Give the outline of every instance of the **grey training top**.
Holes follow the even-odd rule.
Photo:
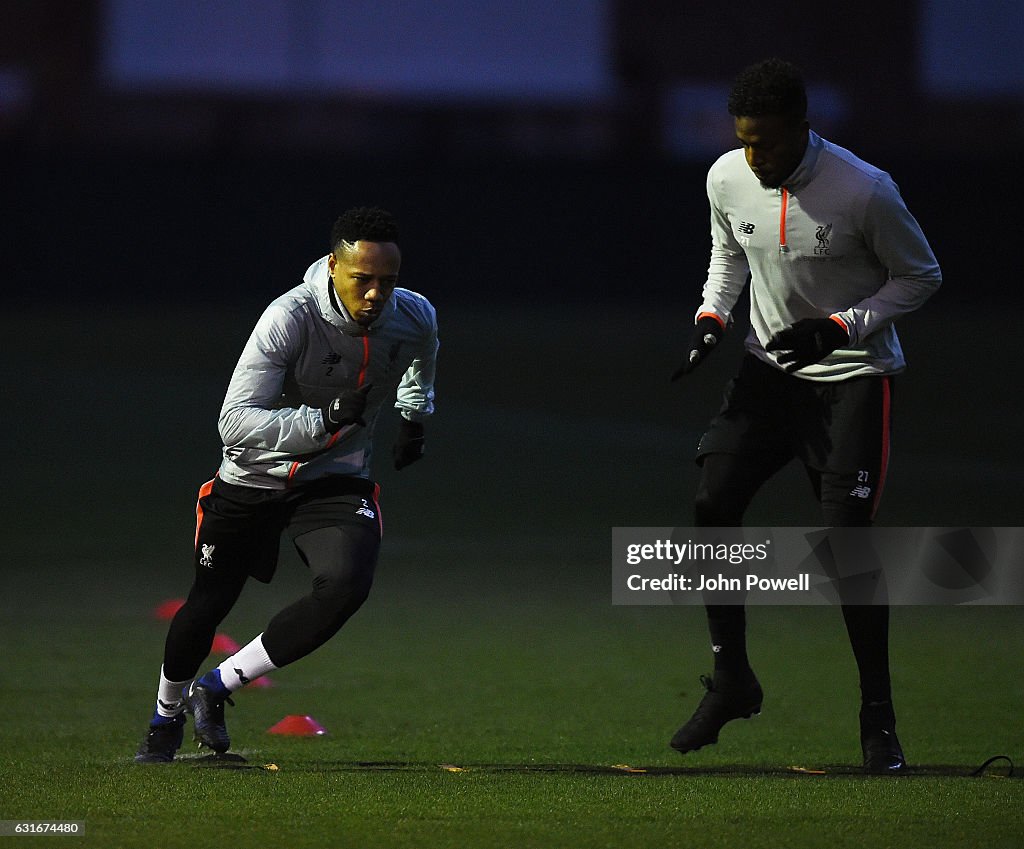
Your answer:
[[[773,334],[801,319],[836,315],[850,332],[850,344],[815,364],[799,370],[796,376],[824,382],[868,374],[893,374],[905,368],[905,360],[892,320],[921,306],[941,284],[941,271],[921,228],[906,207],[891,176],[811,132],[803,160],[781,189],[766,189],[748,167],[742,149],[724,154],[710,169],[706,183],[711,209],[712,259],[698,315],[711,312],[727,323],[750,274],[750,330],[745,345],[748,351],[777,367],[776,356],[763,348]]]
[[[396,287],[381,314],[367,329],[357,324],[334,296],[325,256],[308,268],[302,284],[272,301],[258,321],[238,361],[228,387],[218,422],[224,447],[219,476],[228,483],[267,489],[280,489],[330,475],[369,477],[373,429],[380,407],[393,390],[397,390],[395,407],[409,420],[421,420],[433,413],[435,366],[438,343],[435,309],[422,295]],[[334,435],[325,430],[321,410],[344,389],[351,389],[371,384],[364,420],[367,426],[347,425]]]

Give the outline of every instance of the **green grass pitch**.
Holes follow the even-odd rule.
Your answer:
[[[839,847],[1024,845],[1024,684],[1020,675],[1024,617],[1018,608],[897,608],[892,617],[893,672],[900,735],[915,772],[896,780],[859,775],[856,677],[838,609],[751,608],[750,654],[767,693],[762,716],[728,725],[718,745],[680,758],[666,743],[700,698],[698,676],[711,662],[700,608],[623,608],[610,605],[610,527],[687,524],[692,446],[729,373],[728,350],[700,381],[678,389],[667,384],[678,351],[669,317],[615,330],[628,357],[602,356],[583,340],[599,314],[574,313],[572,319],[509,313],[496,333],[480,334],[476,316],[451,312],[443,323],[439,414],[424,462],[400,474],[382,470],[385,541],[377,584],[366,607],[324,649],[273,676],[274,688],[242,691],[227,716],[235,750],[248,760],[238,768],[210,766],[187,743],[179,763],[139,768],[131,760],[151,709],[165,628],[151,613],[158,602],[186,592],[194,491],[217,464],[215,410],[252,315],[234,316],[226,335],[175,314],[140,327],[140,316],[94,316],[90,340],[75,334],[76,320],[10,316],[3,327],[13,353],[3,365],[12,403],[46,411],[56,378],[76,411],[72,421],[49,413],[18,425],[10,488],[20,496],[8,509],[0,614],[0,820],[83,820],[85,837],[35,837],[31,845],[337,847]],[[987,433],[984,450],[949,452],[950,434],[967,432],[985,417],[987,400],[947,410],[934,425],[932,343],[943,328],[921,319],[905,337],[909,358],[923,363],[898,396],[903,418],[884,519],[887,524],[1017,524],[1021,467],[1012,433]],[[286,600],[305,590],[302,565],[287,550],[273,585],[251,584],[221,630],[245,643]],[[756,524],[814,524],[813,504],[799,475],[787,472],[753,509]],[[287,714],[310,714],[328,729],[322,738],[281,738],[265,731]],[[988,756],[1011,756],[1016,769],[969,776]],[[955,479],[957,497],[934,497]],[[61,370],[74,349],[75,374]]]

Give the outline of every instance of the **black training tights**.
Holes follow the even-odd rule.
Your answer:
[[[331,638],[359,608],[367,598],[372,584],[380,542],[376,528],[341,524],[308,532],[295,539],[296,548],[311,573],[313,585],[311,593],[297,600],[274,616],[263,633],[263,644],[274,666],[282,667],[310,653]],[[185,604],[177,613],[167,635],[164,656],[164,673],[170,681],[192,679],[208,655],[217,628],[235,604],[248,576],[244,574],[227,576],[197,567],[195,580]]]
[[[710,454],[705,457],[695,505],[695,525],[699,527],[736,527],[742,524],[744,512],[760,487],[781,468],[780,464],[727,454]],[[843,604],[842,612],[859,673],[863,701],[884,701],[890,699],[890,677],[888,651],[889,607],[883,604],[867,605]],[[747,668],[745,633],[745,609],[743,605],[707,605],[706,609],[712,641],[716,647],[716,667],[741,675]],[[869,526],[871,522],[868,506],[853,505],[833,497],[822,497],[822,474],[808,469],[812,485],[821,503],[824,522],[829,527]]]

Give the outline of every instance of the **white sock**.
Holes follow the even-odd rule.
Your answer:
[[[224,661],[217,667],[220,673],[222,682],[229,692],[234,692],[257,678],[273,670],[279,669],[271,661],[263,645],[262,633],[248,644]]]
[[[170,681],[165,677],[163,667],[161,667],[156,706],[156,714],[163,717],[173,717],[181,714],[186,706],[181,692],[190,685],[191,679],[180,681]]]

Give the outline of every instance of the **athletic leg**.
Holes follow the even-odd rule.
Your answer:
[[[879,774],[894,774],[906,770],[906,760],[895,732],[895,717],[892,699],[889,652],[889,605],[882,600],[871,603],[856,603],[844,598],[843,584],[839,583],[841,610],[858,671],[861,694],[859,721],[864,765],[868,772]],[[824,492],[822,504],[825,523],[831,527],[870,527],[872,506],[844,503],[843,495],[851,492],[852,475],[840,476],[824,474],[821,487]],[[877,581],[885,581],[884,574],[879,573]]]
[[[862,587],[845,587],[841,581],[837,584],[842,604],[841,609],[858,669],[863,702],[890,702],[891,688],[888,651],[889,607],[884,601],[884,586],[870,590],[867,598],[857,599],[866,592]],[[848,495],[857,485],[856,472],[845,475],[823,473],[820,487],[823,491],[821,499],[824,523],[830,527],[871,527],[872,507]],[[877,581],[884,582],[884,574],[878,572]],[[874,603],[855,603],[874,599]]]
[[[158,688],[156,711],[134,760],[140,763],[159,763],[171,761],[182,742],[186,702],[183,692],[189,685],[210,650],[216,629],[233,607],[246,581],[245,573],[213,571],[197,563],[195,579],[185,603],[174,616],[165,641],[164,656]]]
[[[836,437],[837,451],[832,461],[849,469],[843,472],[808,470],[821,504],[824,523],[830,527],[870,527],[878,508],[887,474],[890,446],[892,384],[889,378],[873,378],[852,387],[848,397],[840,399],[833,420],[840,426],[847,425],[841,437]],[[906,768],[906,762],[895,733],[895,718],[892,700],[889,647],[889,606],[884,600],[884,585],[872,591],[870,604],[855,596],[863,590],[852,587],[846,591],[840,582],[839,587],[844,622],[857,666],[861,695],[860,724],[865,766],[871,772],[892,774]],[[884,583],[885,577],[880,570],[876,579]]]
[[[368,594],[380,540],[380,523],[375,494],[365,497],[344,493],[307,490],[293,498],[284,497],[284,526],[288,527],[301,557],[312,573],[313,591],[276,615],[264,631],[240,650],[195,682],[189,693],[189,709],[193,713],[197,740],[217,751],[226,751],[229,745],[223,706],[230,693],[269,671],[282,667],[309,653],[332,636],[363,602]],[[353,482],[332,482],[332,486],[347,487]],[[273,574],[271,568],[253,574]],[[327,524],[319,524],[326,516],[331,518]],[[366,483],[357,482],[361,493]]]
[[[764,483],[781,468],[787,458],[781,456],[745,455],[715,453],[704,456],[695,507],[695,527],[737,527],[742,525],[743,516],[753,497]],[[706,604],[706,611],[714,655],[715,683],[724,686],[748,680],[752,674],[747,657],[745,633],[746,629],[745,610],[743,605]]]
[[[748,717],[760,711],[763,693],[747,658],[745,609],[743,605],[705,604],[714,658],[713,678],[701,677],[707,691],[694,714],[673,736],[669,746],[683,753],[717,742],[719,731],[730,720]],[[695,525],[699,527],[735,527],[741,525],[745,510],[758,490],[784,463],[786,458],[781,455],[740,455],[725,453],[712,453],[704,456],[695,507]]]
[[[221,575],[201,567],[197,567],[196,577],[185,603],[179,610],[172,621],[165,642],[163,670],[166,676],[174,680],[191,680],[209,653],[217,628],[234,606],[247,579],[246,574],[233,574]]]
[[[270,492],[229,485],[217,478],[201,487],[196,509],[197,521],[194,554],[194,581],[186,600],[173,619],[166,635],[155,714],[135,760],[146,763],[171,761],[180,743],[185,711],[192,713],[196,722],[197,740],[220,752],[227,749],[227,735],[223,728],[223,697],[209,698],[201,705],[195,698],[197,683],[193,679],[210,650],[217,628],[235,604],[251,570],[268,571],[276,561],[280,533],[274,519],[276,494]],[[215,738],[203,732],[210,715],[219,715],[222,736]],[[199,700],[211,695],[209,690],[200,690]]]
[[[263,645],[271,662],[278,667],[284,666],[310,653],[330,639],[361,606],[368,596],[373,580],[380,543],[379,529],[375,525],[350,523],[306,532],[295,539],[295,545],[311,573],[313,585],[311,592],[279,612],[269,623],[262,636]]]
[[[273,618],[263,633],[194,683],[189,694],[189,709],[194,715],[196,737],[205,745],[219,752],[227,751],[230,743],[224,718],[224,705],[231,693],[258,677],[299,659],[327,641],[361,605],[369,593],[379,545],[379,532],[375,526],[345,525],[310,531],[296,538],[295,542],[301,557],[310,569],[313,579],[313,591],[287,607]]]

